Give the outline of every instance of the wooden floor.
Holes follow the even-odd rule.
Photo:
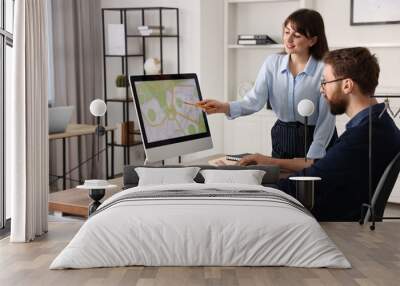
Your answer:
[[[0,241],[0,285],[4,286],[31,285],[66,285],[70,286],[79,285],[165,285],[169,286],[190,285],[283,285],[399,285],[400,261],[400,222],[388,222],[378,223],[376,231],[370,231],[367,226],[360,226],[356,223],[323,223],[322,225],[332,239],[344,253],[352,264],[353,268],[348,270],[334,269],[312,269],[281,267],[132,267],[77,270],[48,270],[49,265],[55,257],[67,244],[83,223],[83,222],[50,222],[48,234],[31,243],[25,244],[10,244],[7,237]]]

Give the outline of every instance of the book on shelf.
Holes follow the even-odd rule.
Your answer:
[[[144,36],[148,36],[152,34],[152,32],[148,30],[143,30],[138,32],[141,34],[139,35]]]
[[[160,30],[156,30],[150,29],[148,30],[143,30],[139,31],[140,35],[144,36],[155,35],[160,35],[160,33],[161,35]],[[163,32],[164,34],[164,31]]]
[[[161,28],[162,28],[162,32],[165,33],[165,28],[164,26],[160,27],[161,26],[139,26],[138,29],[139,33],[143,36],[155,35],[159,35],[161,32]]]
[[[237,43],[239,45],[266,45],[275,44],[275,42],[272,42],[268,40],[263,39],[245,40],[241,40],[239,39]]]
[[[256,34],[252,35],[248,34],[240,34],[242,35],[238,35],[238,44],[241,45],[260,45],[273,44],[277,44],[277,42],[275,41],[267,35],[263,34]]]
[[[136,28],[140,31],[141,30],[146,30],[151,29],[158,30],[156,29],[160,30],[161,27],[160,26],[148,25],[146,26],[139,26]],[[163,31],[165,28],[163,25],[162,27]]]
[[[133,121],[125,121],[127,122],[122,122],[118,124],[117,123],[117,127],[119,135],[119,140],[117,141],[119,144],[126,145],[132,145],[136,143],[135,136],[135,128],[134,130],[135,125]]]

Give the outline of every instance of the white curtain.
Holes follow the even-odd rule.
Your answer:
[[[15,2],[14,64],[15,62],[13,78],[14,92],[7,102],[7,137],[6,141],[8,177],[7,187],[11,188],[11,233],[10,242],[28,242],[47,231],[48,223],[47,219],[48,209],[48,130],[47,121],[48,79],[47,37],[45,24],[46,6],[46,0],[19,0]]]
[[[52,0],[51,13],[54,68],[54,106],[72,105],[76,108],[71,123],[95,124],[95,118],[90,114],[89,109],[91,101],[97,98],[102,98],[103,93],[102,40],[101,1],[97,0]],[[66,170],[72,169],[88,158],[95,156],[96,150],[94,136],[82,136],[66,140]],[[66,176],[75,179],[105,178],[104,151],[100,157],[100,162],[91,160]],[[62,157],[61,140],[51,140],[50,145],[50,174],[62,174],[62,166],[61,161]],[[67,188],[71,188],[79,184],[77,181],[67,181]],[[51,190],[59,189],[60,184],[51,184]],[[104,145],[104,136],[99,143]],[[106,147],[101,144],[100,149]],[[50,177],[52,182],[55,177]]]

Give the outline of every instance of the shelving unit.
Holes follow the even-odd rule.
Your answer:
[[[239,87],[245,83],[253,83],[262,64],[267,56],[274,53],[278,53],[284,49],[283,44],[261,45],[240,45],[236,44],[237,38],[239,34],[267,34],[276,42],[281,43],[282,31],[282,24],[287,16],[293,11],[300,8],[310,8],[312,3],[305,0],[225,0],[224,9],[224,101],[233,101],[238,99],[238,93]],[[251,116],[240,117],[234,120],[226,120],[224,123],[224,149],[226,153],[240,153],[249,152],[269,154],[271,153],[270,131],[276,120],[275,114],[271,110],[264,109]],[[248,138],[254,138],[249,141]]]
[[[145,74],[144,68],[144,64],[150,48],[156,44],[159,48],[159,56],[161,67],[161,74],[164,73],[165,56],[164,47],[166,39],[176,39],[176,72],[180,74],[180,51],[179,42],[180,38],[179,31],[179,9],[168,7],[144,7],[140,8],[137,7],[133,8],[102,8],[103,47],[104,91],[104,96],[105,102],[122,103],[122,108],[123,122],[132,121],[130,110],[130,106],[133,101],[129,88],[126,88],[125,99],[115,98],[109,98],[108,89],[107,58],[121,58],[121,74],[125,75],[128,80],[129,75],[135,74],[140,75]],[[119,24],[124,24],[124,41],[125,53],[122,55],[107,54],[106,47],[106,41],[105,26],[110,23],[105,21],[105,17],[110,13],[119,17]],[[174,33],[164,33],[163,29],[160,29],[160,34],[150,35],[144,36],[136,33],[138,26],[153,25],[157,25],[160,27],[167,27],[164,22],[166,10],[175,13],[174,25]],[[106,144],[123,148],[123,161],[124,165],[130,164],[130,147],[143,144],[140,140],[132,144],[118,144],[109,141],[106,135]],[[139,47],[139,51],[133,52],[129,51],[130,40],[134,40]],[[139,59],[141,63],[135,63],[133,69],[129,59]],[[128,136],[140,135],[140,131],[136,129],[133,133],[129,133]],[[106,112],[105,119],[106,126],[108,122],[108,115]],[[106,163],[108,167],[108,154],[106,154]],[[158,40],[158,43],[150,42],[154,40]],[[154,20],[155,16],[159,19]],[[108,169],[107,167],[107,177],[108,175]]]

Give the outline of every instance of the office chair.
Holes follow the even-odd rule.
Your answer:
[[[386,168],[380,179],[376,188],[370,204],[363,204],[361,210],[361,215],[359,223],[362,224],[366,223],[371,220],[372,224],[370,227],[371,231],[375,229],[375,221],[381,221],[384,219],[400,219],[400,217],[382,217],[389,197],[392,191],[398,177],[400,170],[400,151]],[[364,218],[363,213],[364,208],[368,209]]]

